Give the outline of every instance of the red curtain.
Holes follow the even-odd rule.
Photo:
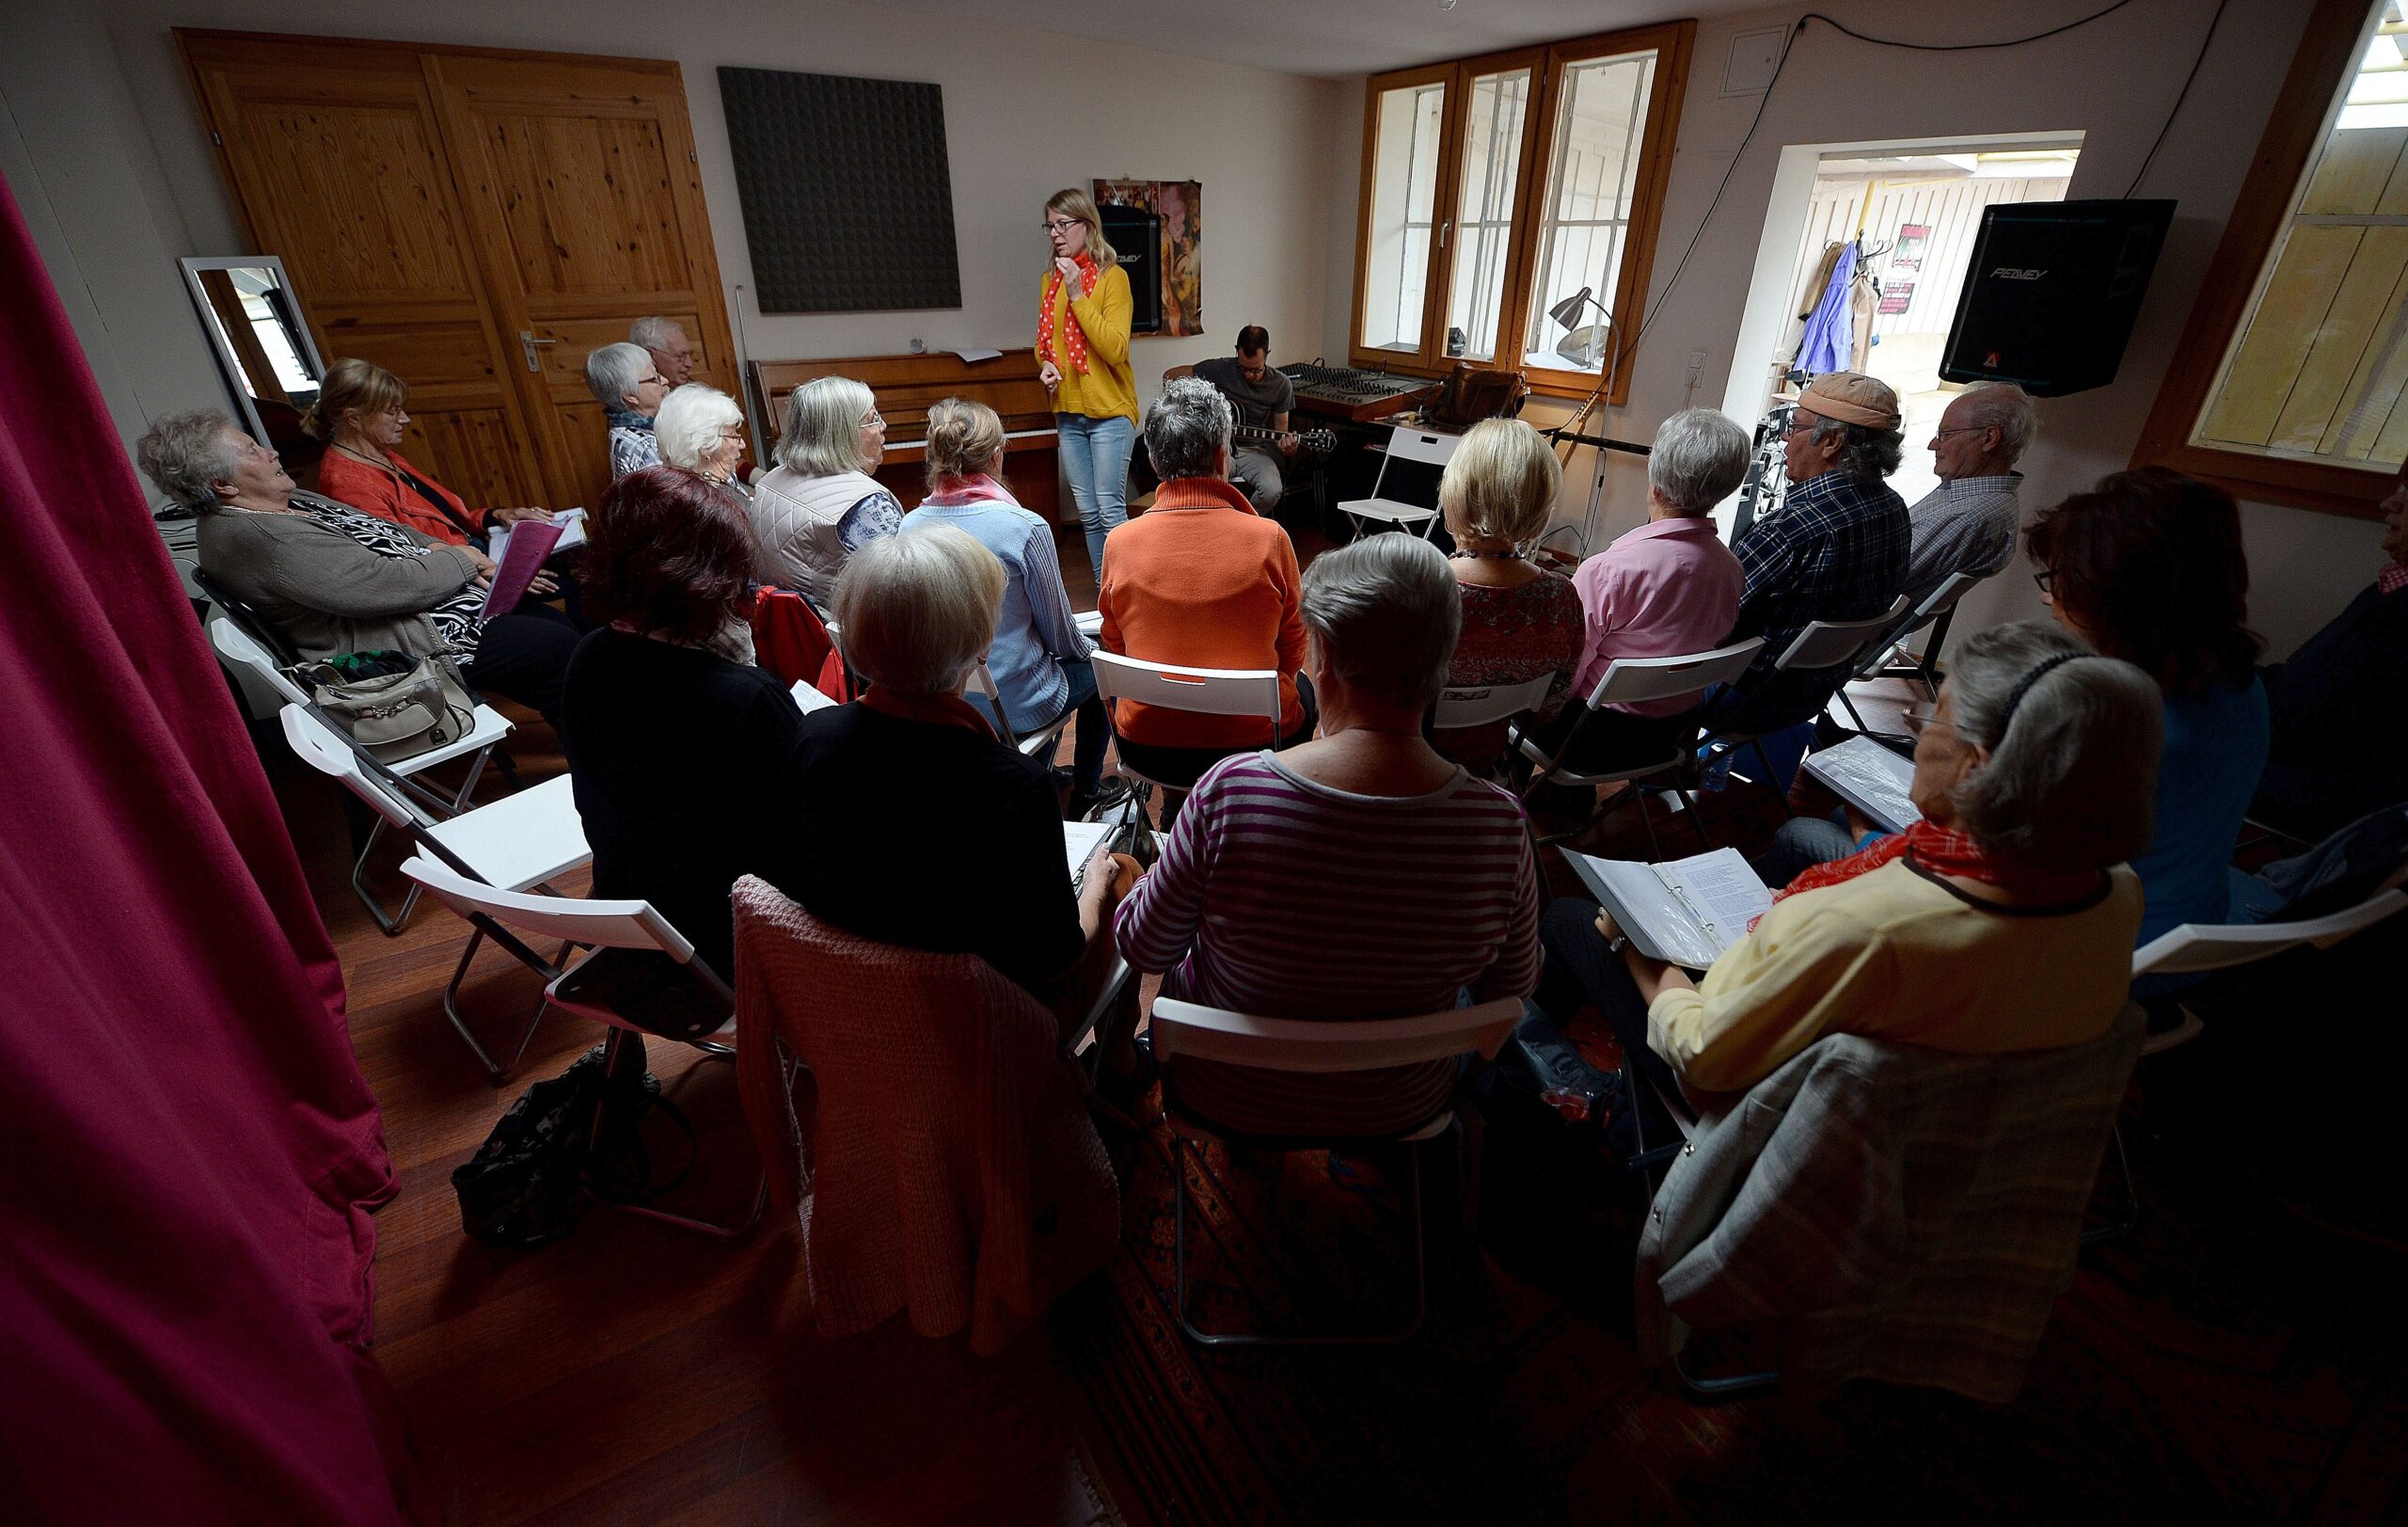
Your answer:
[[[0,1471],[13,1520],[377,1523],[422,1518],[378,1368],[368,1351],[374,1209],[395,1190],[376,1109],[347,1038],[341,973],[251,743],[197,623],[14,199],[0,196]]]

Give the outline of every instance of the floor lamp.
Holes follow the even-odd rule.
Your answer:
[[[1570,420],[1558,429],[1558,439],[1576,435],[1618,372],[1619,353],[1609,347],[1616,332],[1610,311],[1593,296],[1593,287],[1585,284],[1577,293],[1555,304],[1549,310],[1550,319],[1568,331],[1554,353],[1583,370],[1607,360],[1599,383]],[[1598,446],[1592,484],[1583,522],[1582,555],[1593,549],[1595,524],[1602,498],[1606,452]],[[1585,307],[1594,307],[1602,323],[1575,327]]]

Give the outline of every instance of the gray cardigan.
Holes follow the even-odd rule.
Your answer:
[[[426,612],[467,585],[476,569],[468,551],[395,526],[396,533],[430,549],[423,558],[387,557],[305,515],[264,513],[228,508],[201,517],[196,529],[201,568],[277,625],[307,659],[386,648],[423,657],[446,644]]]

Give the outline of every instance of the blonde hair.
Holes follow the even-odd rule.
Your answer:
[[[391,373],[372,363],[355,358],[339,358],[322,380],[317,398],[303,414],[300,426],[314,438],[330,442],[351,409],[372,417],[400,406],[406,398],[407,386]]]
[[[1460,518],[1457,535],[1508,541],[1518,546],[1536,540],[1545,532],[1560,485],[1561,467],[1552,449],[1531,425],[1519,420],[1490,419],[1476,423],[1463,437],[1443,472],[1439,491],[1441,504],[1451,518]]]
[[[875,684],[911,693],[947,693],[958,689],[967,672],[990,648],[1008,578],[995,554],[962,530],[942,525],[874,540],[852,553],[835,585],[832,600],[848,661]]]
[[[976,401],[949,396],[931,407],[927,417],[925,452],[927,477],[931,485],[943,476],[967,476],[985,470],[989,463],[1005,449],[1006,436],[1000,417],[992,407]]]
[[[1086,253],[1101,266],[1109,268],[1117,264],[1117,252],[1104,237],[1097,206],[1088,193],[1076,187],[1069,187],[1056,192],[1045,204],[1047,214],[1058,214],[1083,223],[1086,229]]]
[[[866,469],[860,436],[862,422],[876,406],[874,395],[865,384],[846,376],[824,376],[800,384],[790,392],[784,414],[784,426],[776,447],[777,460],[801,476],[830,476]]]

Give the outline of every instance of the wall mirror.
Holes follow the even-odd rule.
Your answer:
[[[189,292],[250,435],[282,453],[299,446],[313,447],[299,428],[300,414],[316,397],[325,370],[282,263],[274,255],[183,259],[180,262]]]

